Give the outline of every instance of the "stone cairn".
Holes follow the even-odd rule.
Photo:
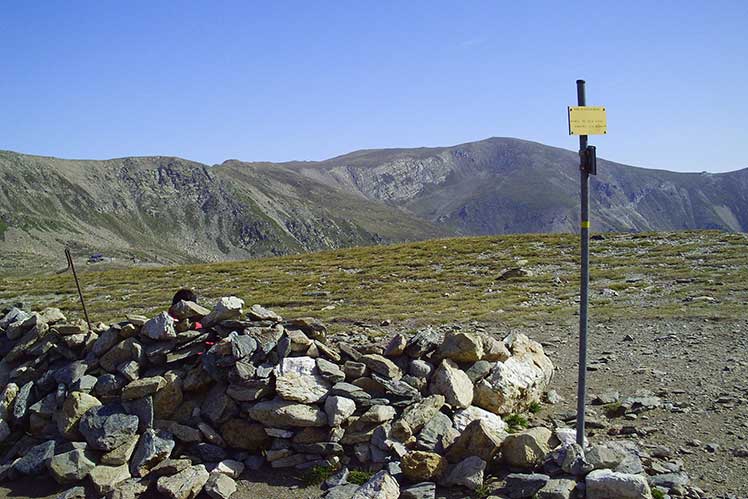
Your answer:
[[[444,335],[426,328],[407,338],[399,334],[379,350],[342,343],[332,346],[321,323],[309,318],[286,320],[256,304],[245,314],[242,299],[225,296],[210,310],[188,301],[173,307],[175,319],[165,312],[151,318],[132,315],[110,326],[98,324],[91,331],[83,321],[69,321],[54,307],[33,314],[14,307],[0,319],[0,481],[47,475],[68,488],[59,498],[86,497],[86,489],[111,499],[133,499],[150,489],[172,499],[191,499],[203,490],[214,499],[228,499],[237,489],[235,478],[263,467],[336,470],[324,483],[327,499],[434,499],[437,485],[464,489],[464,497],[486,496],[484,481],[489,473],[505,478],[501,489],[490,492],[500,498],[651,498],[652,493],[637,450],[620,444],[595,445],[584,450],[575,444],[573,429],[537,427],[513,433],[501,416],[524,412],[543,397],[555,369],[539,344],[518,333],[499,340],[484,333],[453,330]],[[347,482],[349,467],[376,472],[362,486]]]

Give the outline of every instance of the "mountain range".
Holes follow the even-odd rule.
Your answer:
[[[50,271],[64,262],[63,247],[70,246],[77,255],[100,253],[123,264],[157,264],[215,261],[460,235],[479,235],[530,232],[569,232],[578,229],[579,191],[578,154],[574,152],[514,138],[492,138],[450,147],[363,150],[319,162],[260,163],[231,160],[212,166],[174,157],[134,157],[106,160],[68,160],[0,151],[0,265],[7,271]],[[599,159],[597,176],[592,177],[590,189],[593,231],[634,231],[696,229],[748,231],[748,169],[725,173],[680,173],[629,166]]]

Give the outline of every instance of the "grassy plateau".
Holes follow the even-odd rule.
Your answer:
[[[287,317],[314,316],[326,321],[333,329],[343,329],[352,323],[375,323],[387,319],[413,326],[475,320],[497,322],[509,325],[573,321],[578,308],[579,236],[570,234],[529,234],[504,236],[452,238],[386,246],[361,247],[281,257],[208,264],[96,271],[82,264],[81,284],[92,321],[118,321],[128,313],[152,315],[168,307],[172,293],[179,287],[194,287],[204,305],[211,306],[219,296],[239,295],[249,305],[259,303]],[[593,320],[602,321],[634,318],[731,318],[748,315],[748,234],[707,231],[662,233],[604,234],[602,240],[591,241],[591,305]],[[70,317],[82,316],[73,277],[69,272],[56,275],[0,278],[0,304],[22,303],[28,308],[59,307]],[[518,266],[531,272],[527,276],[499,279],[504,271]]]

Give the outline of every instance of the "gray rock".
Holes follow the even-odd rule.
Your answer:
[[[419,358],[432,351],[442,342],[439,333],[430,328],[426,328],[417,332],[414,336],[410,338],[406,347],[405,352],[408,356],[415,358]]]
[[[127,381],[122,377],[114,374],[107,373],[98,377],[98,378],[93,390],[96,395],[103,398],[116,395],[123,388]]]
[[[268,321],[281,322],[283,318],[273,311],[265,308],[258,304],[254,304],[247,313],[247,315],[251,320],[256,321]]]
[[[28,415],[28,409],[31,404],[31,391],[34,385],[34,381],[30,381],[22,385],[17,394],[13,403],[12,420],[17,424],[22,424],[26,419]]]
[[[503,492],[511,499],[521,499],[534,497],[535,493],[544,487],[551,478],[547,475],[536,473],[527,474],[517,473],[513,473],[506,476],[505,480],[505,484]]]
[[[319,357],[316,361],[317,368],[321,376],[326,379],[329,383],[334,384],[345,380],[345,374],[338,365]]]
[[[213,444],[204,443],[200,443],[195,446],[195,449],[199,455],[201,459],[206,462],[219,462],[227,458],[227,452],[223,448]]]
[[[651,492],[645,476],[619,473],[608,470],[594,470],[588,474],[585,480],[587,499],[651,499]]]
[[[401,490],[401,499],[434,499],[436,492],[436,484],[432,482],[422,482]]]
[[[161,376],[153,376],[151,377],[145,377],[129,382],[122,390],[122,400],[133,400],[154,395],[157,391],[166,385],[166,380]]]
[[[690,480],[687,474],[683,472],[676,473],[668,473],[656,475],[649,477],[649,484],[654,487],[658,486],[670,489],[679,486],[685,486],[689,484]]]
[[[106,499],[136,499],[148,489],[150,482],[142,479],[130,479],[118,484],[116,489],[108,494]]]
[[[101,333],[95,342],[91,350],[96,357],[101,357],[108,351],[117,344],[120,339],[118,329],[110,328]]]
[[[171,499],[192,499],[197,496],[209,479],[209,475],[204,465],[195,465],[185,469],[172,476],[164,476],[158,479],[156,485],[158,492]]]
[[[249,416],[255,420],[270,427],[310,427],[325,426],[327,423],[327,414],[314,406],[305,405],[276,399],[271,401],[263,401],[256,404],[249,410]]]
[[[70,451],[53,456],[49,463],[49,468],[52,475],[58,483],[62,484],[73,483],[84,479],[95,466],[95,457],[91,453],[81,449],[74,449]]]
[[[131,460],[130,465],[130,473],[136,477],[143,477],[154,467],[160,462],[169,457],[175,445],[172,435],[167,432],[148,429],[141,436]]]
[[[437,412],[426,424],[417,436],[416,448],[419,450],[430,451],[443,454],[459,435],[459,432],[453,427],[451,419],[441,412]]]
[[[79,430],[89,445],[94,449],[108,451],[112,450],[128,441],[132,435],[136,434],[138,429],[138,416],[128,415],[120,404],[110,404],[91,408],[80,418]]]
[[[279,397],[285,400],[310,404],[318,402],[327,395],[331,387],[330,383],[323,377],[318,374],[299,374],[293,371],[283,373],[276,378],[276,391]]]
[[[14,470],[23,475],[38,475],[44,472],[54,455],[55,447],[55,441],[50,440],[30,448],[24,455],[13,464]]]
[[[82,360],[71,362],[71,363],[56,370],[53,375],[55,382],[59,384],[63,384],[68,387],[72,386],[76,382],[85,374],[88,368],[88,364]]]
[[[230,477],[224,474],[215,472],[210,474],[209,478],[205,484],[204,489],[207,494],[214,499],[229,499],[230,496],[236,492],[237,488],[236,482]]]
[[[101,465],[97,466],[91,470],[89,477],[97,493],[101,496],[109,493],[113,491],[123,482],[131,478],[127,463],[117,466],[113,466]]]
[[[565,479],[553,479],[548,481],[546,485],[537,492],[536,499],[571,499],[575,491],[577,484],[575,480]]]
[[[86,374],[82,376],[75,382],[71,385],[70,390],[74,392],[76,391],[79,392],[89,393],[92,391],[98,380],[98,378],[94,376]]]
[[[450,466],[444,478],[441,483],[446,486],[462,486],[474,491],[483,485],[484,472],[487,463],[483,460],[476,456],[472,456],[467,458],[455,465]]]
[[[141,399],[123,401],[123,406],[128,413],[137,417],[138,417],[138,431],[143,432],[147,429],[153,427],[154,419],[154,408],[153,399],[150,395]]]
[[[344,467],[338,471],[331,476],[327,478],[324,482],[323,488],[327,489],[336,487],[347,484],[347,480],[349,473],[349,469],[346,467]]]
[[[420,359],[413,359],[409,364],[408,370],[409,374],[415,377],[426,379],[428,379],[433,371],[433,366],[428,362],[424,360]]]
[[[369,354],[361,356],[361,361],[372,371],[389,379],[398,379],[402,377],[402,372],[399,367],[387,358],[377,354]]]
[[[86,489],[82,486],[76,486],[69,489],[58,494],[55,499],[86,499]]]
[[[398,499],[400,495],[400,488],[398,483],[390,474],[385,471],[380,471],[373,476],[356,490],[351,499]]]
[[[111,466],[119,466],[128,463],[132,455],[139,440],[139,435],[132,435],[128,441],[105,454],[101,458],[101,464]]]
[[[359,488],[359,486],[355,484],[344,484],[328,489],[325,495],[324,494],[324,499],[351,499]]]
[[[471,382],[475,383],[480,380],[486,377],[490,372],[493,366],[492,363],[484,360],[479,361],[475,362],[465,371]]]

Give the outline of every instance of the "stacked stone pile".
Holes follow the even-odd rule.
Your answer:
[[[638,450],[612,444],[594,446],[584,451],[573,443],[573,430],[539,427],[512,434],[501,416],[524,412],[543,397],[555,369],[539,344],[518,333],[499,340],[486,334],[456,330],[443,335],[427,328],[408,338],[397,334],[383,349],[328,342],[326,327],[312,318],[286,320],[257,304],[245,313],[243,300],[226,296],[210,310],[188,301],[173,307],[175,318],[164,312],[152,318],[131,315],[123,322],[90,328],[82,321],[68,321],[58,309],[49,308],[34,314],[13,307],[0,319],[0,442],[0,480],[47,474],[69,488],[61,497],[85,497],[84,483],[99,497],[130,499],[152,489],[171,499],[191,499],[203,490],[214,499],[228,499],[237,489],[235,478],[264,466],[280,469],[334,468],[340,471],[327,481],[327,499],[370,498],[434,498],[437,485],[483,491],[488,473],[510,474],[496,493],[511,498],[649,498],[651,493]],[[677,484],[661,479],[657,485],[684,495],[695,493],[680,482],[681,469],[660,467]],[[377,472],[361,487],[346,481],[348,467]]]

